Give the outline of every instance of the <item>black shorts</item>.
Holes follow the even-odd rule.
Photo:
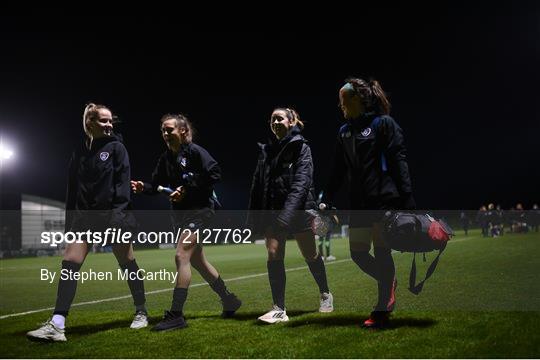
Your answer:
[[[208,227],[211,221],[215,214],[214,210],[210,208],[204,208],[200,209],[180,210],[174,210],[171,215],[171,221],[176,232],[179,229],[188,229],[193,231],[198,230],[202,230]]]
[[[277,219],[281,210],[267,210],[261,217],[260,229],[262,234],[267,235],[276,235],[279,233],[283,234],[284,232],[288,235],[292,235],[309,231],[312,231],[311,224],[312,220],[312,216],[311,216],[303,210],[296,210],[294,215],[289,225],[283,229],[277,224]]]
[[[111,227],[110,223],[111,213],[110,211],[82,210],[68,210],[73,212],[73,217],[71,225],[68,231],[79,232],[85,232],[89,230],[93,232],[102,232]]]

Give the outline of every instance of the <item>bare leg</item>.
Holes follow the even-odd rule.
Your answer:
[[[308,262],[316,260],[320,254],[318,254],[314,234],[311,231],[295,234],[295,238],[302,254],[305,260]]]
[[[191,259],[194,252],[197,246],[197,238],[195,234],[182,233],[178,242],[177,247],[175,259],[178,275],[176,285],[177,288],[188,288],[190,284],[191,280]]]
[[[213,265],[208,262],[201,246],[196,246],[192,255],[191,259],[191,263],[193,266],[200,274],[204,279],[204,280],[210,284],[214,283],[218,279],[219,275],[218,271],[213,267]]]
[[[379,271],[374,257],[369,253],[371,246],[373,232],[372,228],[351,228],[350,231],[349,241],[351,257],[360,269],[370,276],[377,280],[379,279]]]

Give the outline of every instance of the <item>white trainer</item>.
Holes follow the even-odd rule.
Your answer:
[[[326,313],[332,312],[334,310],[333,303],[333,295],[330,293],[321,293],[320,298],[320,305],[319,312]]]
[[[328,255],[330,256],[327,256],[325,260],[328,261],[335,261],[336,259],[336,257],[332,255]]]
[[[148,317],[146,312],[142,311],[137,311],[135,314],[134,318],[130,326],[131,329],[140,329],[148,326]]]
[[[286,311],[281,309],[276,305],[274,305],[272,309],[270,311],[263,315],[258,318],[259,320],[267,323],[272,324],[280,322],[285,322],[289,321],[289,317],[286,315]]]
[[[63,341],[63,342],[67,341],[65,334],[65,330],[59,328],[49,319],[39,328],[35,330],[27,332],[26,336],[29,340],[34,341],[59,342]]]

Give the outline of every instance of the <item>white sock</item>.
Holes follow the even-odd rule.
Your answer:
[[[64,329],[65,325],[65,321],[66,319],[65,317],[61,315],[56,314],[52,316],[52,321],[55,325],[56,326],[61,329]]]

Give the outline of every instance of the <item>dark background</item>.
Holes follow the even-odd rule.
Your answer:
[[[115,128],[123,135],[131,160],[133,178],[148,180],[159,155],[165,148],[159,132],[159,119],[166,112],[182,112],[192,119],[199,134],[195,141],[209,150],[222,166],[223,179],[216,189],[227,209],[245,208],[257,155],[257,141],[264,141],[271,135],[267,123],[272,110],[276,106],[295,107],[306,124],[305,136],[311,143],[315,163],[317,191],[328,180],[336,133],[342,121],[338,106],[338,90],[349,75],[378,79],[389,94],[393,106],[392,115],[405,131],[415,194],[419,208],[474,209],[487,202],[500,203],[505,209],[521,201],[528,208],[539,199],[540,174],[538,157],[540,54],[540,12],[537,6],[516,5],[508,8],[480,8],[444,9],[422,12],[409,8],[372,17],[366,15],[345,21],[346,27],[335,27],[339,32],[266,33],[190,32],[177,28],[165,18],[93,18],[110,26],[95,26],[96,31],[79,32],[69,27],[19,29],[25,18],[2,18],[0,38],[0,135],[15,148],[16,156],[3,166],[1,189],[4,193],[26,193],[64,200],[68,159],[73,148],[82,138],[82,110],[88,101],[106,104],[123,122]],[[166,198],[135,197],[135,208],[163,208],[167,206]]]

